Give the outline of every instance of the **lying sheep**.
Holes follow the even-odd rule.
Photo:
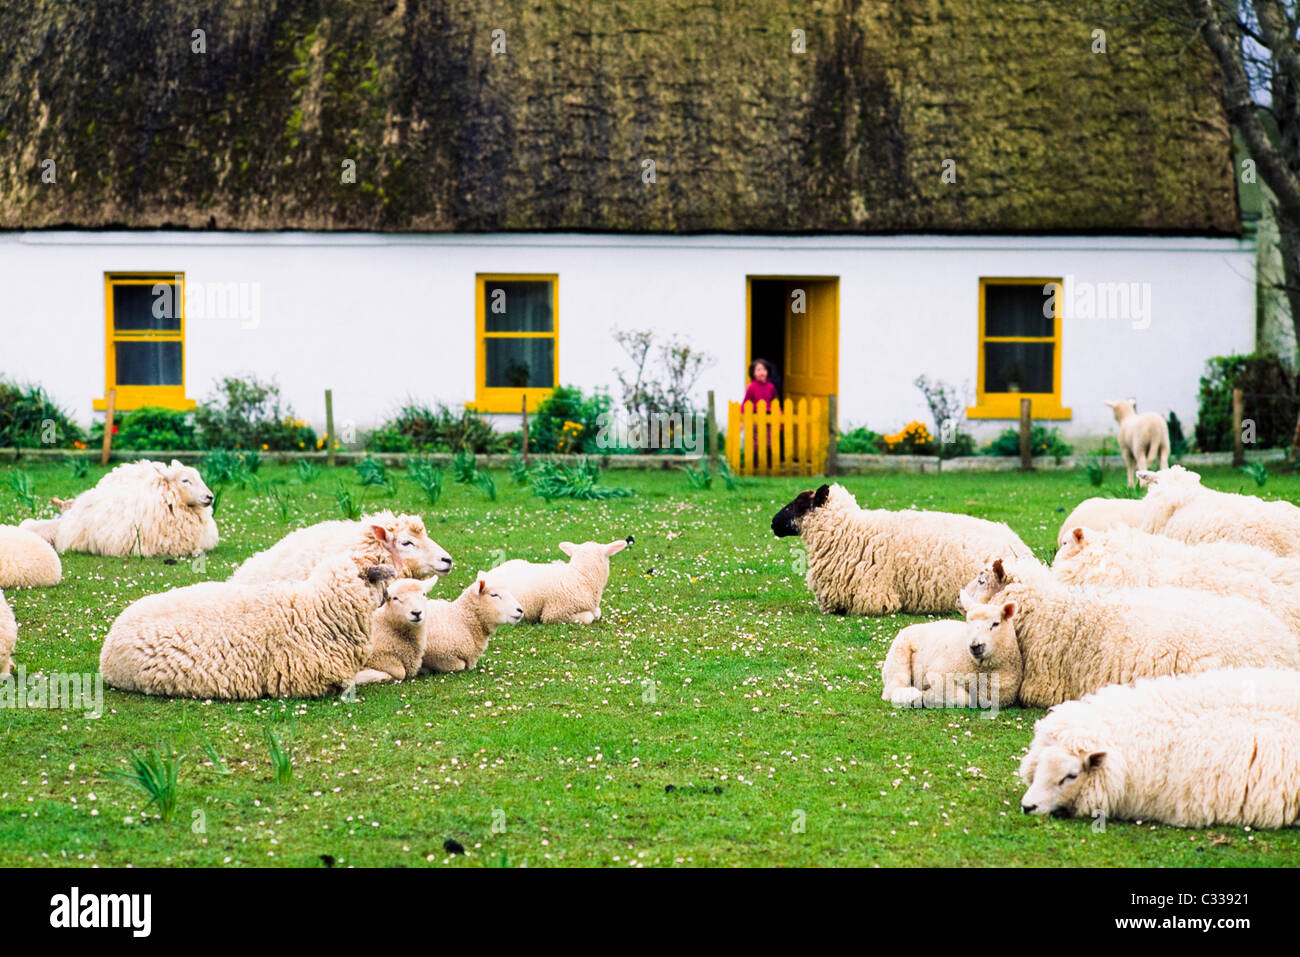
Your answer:
[[[899,631],[890,648],[882,669],[883,699],[898,707],[1007,707],[1015,702],[1021,675],[1021,656],[1014,629],[1015,602],[975,607],[969,611],[967,621],[945,620],[910,625]]]
[[[1300,556],[1300,508],[1286,501],[1266,501],[1254,496],[1216,491],[1200,485],[1200,474],[1176,466],[1159,472],[1144,471],[1138,474],[1142,484],[1149,487],[1144,503],[1143,530],[1192,544],[1212,542],[1236,542],[1258,546],[1281,556]]]
[[[212,513],[213,495],[195,469],[173,460],[169,466],[146,460],[117,466],[93,487],[77,496],[55,520],[26,520],[20,525],[50,542],[58,552],[72,551],[113,557],[196,556],[217,547],[219,535]]]
[[[1108,400],[1104,403],[1112,410],[1119,425],[1118,445],[1127,469],[1127,485],[1134,488],[1136,470],[1145,470],[1148,464],[1158,461],[1161,469],[1168,468],[1170,441],[1167,424],[1161,416],[1155,413],[1136,414],[1136,399],[1131,398],[1126,400]]]
[[[378,561],[390,561],[401,577],[421,578],[445,576],[454,565],[450,555],[428,537],[423,520],[417,515],[396,515],[386,510],[354,521],[337,520],[322,522],[291,532],[271,547],[248,558],[233,572],[227,581],[244,584],[307,580],[318,563],[331,556],[359,548]]]
[[[772,530],[777,537],[800,535],[807,551],[808,569],[806,579],[823,613],[885,615],[900,611],[915,614],[939,614],[957,611],[959,590],[995,555],[1032,557],[1032,552],[1008,526],[964,515],[924,511],[862,510],[848,491],[838,484],[801,493],[772,519]]]
[[[1282,558],[1260,548],[1236,543],[1214,543],[1192,546],[1176,540],[1131,529],[1118,528],[1101,532],[1075,528],[1052,562],[1053,576],[1068,584],[1131,588],[1173,586],[1250,599],[1264,604],[1300,636],[1300,589],[1294,588],[1297,560]],[[1282,574],[1282,582],[1272,579],[1271,574]]]
[[[1080,700],[1059,705],[1037,722],[1030,750],[1020,765],[1020,777],[1028,787],[1021,801],[1022,812],[1039,815],[1056,813],[1096,819],[1131,819],[1187,827],[1218,825],[1277,828],[1294,825],[1300,814],[1300,673],[1265,669],[1227,669],[1195,675],[1142,680],[1131,686],[1109,686]]]
[[[487,584],[508,590],[524,609],[524,619],[530,622],[590,624],[601,617],[600,602],[609,577],[609,558],[627,546],[628,540],[619,540],[606,544],[587,542],[578,545],[568,542],[560,542],[559,549],[570,558],[568,563],[539,564],[517,559],[505,562],[486,573]]]
[[[145,694],[231,700],[254,699],[267,696],[316,697],[349,683],[365,663],[371,651],[370,622],[383,596],[383,582],[393,577],[393,568],[363,556],[344,553],[320,564],[308,582],[241,585],[224,582],[204,582],[141,598],[126,608],[112,625],[101,652],[100,665],[105,682],[116,688]]]
[[[438,582],[437,576],[427,580],[403,579],[390,584],[379,607],[372,618],[371,629],[373,649],[362,671],[357,674],[354,684],[361,685],[382,682],[399,682],[413,677],[419,672],[424,652],[424,621],[428,605],[426,595]]]
[[[61,580],[61,560],[49,542],[29,529],[12,526],[0,526],[0,587],[46,587],[58,584]]]
[[[7,601],[2,590],[0,590],[0,678],[11,673],[14,664],[12,656],[17,642],[17,624],[14,614]]]
[[[487,648],[488,643],[498,626],[517,623],[525,617],[525,610],[508,590],[488,583],[484,573],[480,572],[478,578],[465,589],[455,601],[436,600],[429,603],[425,625],[422,672],[446,673],[473,669]]]
[[[963,607],[1014,600],[1018,609],[1016,632],[1024,664],[1018,700],[1025,707],[1044,707],[1080,697],[1109,684],[1127,683],[1143,677],[1202,672],[1227,667],[1265,667],[1300,668],[1300,645],[1285,623],[1258,602],[1182,588],[1109,589],[1064,584],[1035,561],[998,559],[985,569],[961,592]]]
[[[1137,527],[1142,524],[1145,507],[1143,500],[1133,499],[1094,497],[1085,500],[1075,507],[1060,528],[1057,540],[1058,547],[1065,545],[1072,530],[1077,527],[1096,530],[1103,530],[1122,527]]]

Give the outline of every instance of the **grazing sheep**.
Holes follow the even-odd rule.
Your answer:
[[[228,579],[231,583],[252,584],[280,581],[306,581],[319,562],[335,554],[363,548],[366,554],[379,561],[390,561],[402,577],[421,578],[446,575],[454,565],[450,555],[428,537],[423,521],[418,515],[396,515],[386,510],[357,521],[325,521],[290,533],[273,546],[252,556],[242,563]]]
[[[1193,544],[1216,542],[1235,542],[1257,546],[1280,556],[1300,556],[1300,508],[1286,501],[1266,501],[1255,496],[1216,491],[1200,485],[1200,474],[1175,466],[1166,470],[1138,473],[1141,483],[1148,487],[1142,530]]]
[[[11,672],[13,665],[12,655],[17,642],[17,623],[12,610],[9,606],[2,590],[0,590],[0,677],[7,675]]]
[[[0,587],[44,587],[56,585],[61,581],[61,564],[58,554],[49,542],[29,529],[12,526],[0,526]]]
[[[1143,500],[1133,499],[1094,497],[1085,500],[1075,507],[1060,528],[1057,541],[1058,547],[1066,544],[1070,533],[1076,527],[1097,530],[1125,527],[1137,527],[1142,524],[1145,507]]]
[[[524,618],[525,610],[507,588],[489,584],[484,573],[480,572],[478,578],[465,589],[455,601],[436,600],[429,603],[425,626],[422,671],[445,673],[473,669],[485,651],[489,640],[499,625],[517,623]]]
[[[1062,583],[1037,562],[997,559],[965,587],[961,596],[964,607],[1014,600],[1018,609],[1016,630],[1024,665],[1018,699],[1024,707],[1044,707],[1080,697],[1109,684],[1127,683],[1143,677],[1202,672],[1227,667],[1265,667],[1300,668],[1300,644],[1282,620],[1255,601],[1180,588],[1106,589]]]
[[[960,514],[912,510],[908,511],[862,510],[848,491],[838,484],[801,493],[772,519],[772,530],[777,537],[800,535],[807,550],[808,569],[806,579],[823,613],[885,615],[900,611],[915,614],[943,614],[960,610],[956,601],[962,586],[981,570],[992,556],[1032,557],[1032,552],[1008,526]]]
[[[1119,425],[1118,445],[1127,469],[1127,483],[1129,487],[1135,487],[1135,474],[1137,470],[1145,470],[1148,464],[1158,460],[1161,469],[1167,469],[1170,445],[1167,423],[1156,413],[1136,414],[1136,399],[1131,398],[1126,400],[1108,400],[1104,403],[1112,410]]]
[[[1296,560],[1279,557],[1263,549],[1236,543],[1212,543],[1193,546],[1176,540],[1123,527],[1101,532],[1075,528],[1053,562],[1052,571],[1057,579],[1068,584],[1131,588],[1174,586],[1251,599],[1264,604],[1300,636],[1300,590],[1294,587]],[[1286,580],[1278,583],[1269,574],[1278,568]]]
[[[196,556],[217,547],[219,535],[212,513],[213,495],[196,470],[173,459],[170,465],[143,460],[117,466],[93,487],[77,496],[57,518],[48,520],[26,520],[20,525],[50,542],[58,552],[72,551],[112,557]]]
[[[1021,656],[1014,629],[1015,602],[971,608],[966,621],[946,620],[910,625],[899,631],[890,648],[882,669],[883,699],[898,707],[1007,707],[1015,702],[1021,675]]]
[[[590,624],[601,617],[600,601],[609,577],[609,558],[627,546],[628,540],[619,540],[606,544],[588,542],[578,545],[562,541],[558,548],[571,559],[566,563],[556,562],[548,564],[532,563],[518,559],[505,562],[485,574],[489,585],[506,589],[515,597],[524,610],[524,619],[530,622]]]
[[[382,682],[400,682],[419,673],[424,652],[424,620],[428,605],[426,595],[438,582],[437,576],[426,580],[402,579],[388,585],[383,601],[372,617],[371,632],[373,648],[363,670],[356,675],[355,684],[360,685]]]
[[[393,577],[393,568],[361,555],[343,554],[320,564],[308,582],[241,585],[224,582],[204,582],[141,598],[128,606],[114,622],[103,645],[100,662],[104,680],[114,688],[148,694],[230,700],[254,699],[267,696],[316,697],[351,682],[371,652],[370,621],[383,596],[382,583]]]
[[[1294,825],[1300,813],[1300,673],[1263,669],[1228,669],[1194,675],[1143,680],[1132,686],[1109,686],[1080,700],[1060,704],[1036,723],[1031,749],[1021,763],[1020,775],[1027,788],[1021,803],[1023,813],[1160,822],[1185,828],[1218,825],[1277,828]]]

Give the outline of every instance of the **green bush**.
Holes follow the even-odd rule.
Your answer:
[[[278,385],[251,377],[229,377],[217,380],[213,394],[197,406],[193,417],[200,433],[201,447],[207,449],[240,449],[282,451],[315,450],[318,446],[318,437],[308,422],[296,418],[292,409],[282,398]]]
[[[864,427],[860,427],[846,432],[841,432],[838,438],[837,451],[844,454],[876,454],[882,451],[882,437],[877,433]]]
[[[33,384],[19,384],[0,378],[0,447],[25,448],[46,447],[59,448],[84,447],[86,437],[84,431],[61,409],[49,400],[40,386]]]
[[[125,450],[194,450],[200,447],[195,424],[191,413],[159,407],[144,407],[123,414],[115,419],[114,448]],[[92,445],[102,443],[104,423],[98,422],[92,427],[91,438]]]
[[[1032,456],[1049,456],[1060,458],[1071,454],[1072,448],[1063,438],[1058,429],[1035,425],[1031,430],[1030,442]],[[982,454],[997,456],[1018,456],[1020,452],[1020,439],[1018,429],[1008,428],[983,450]]]
[[[576,466],[567,466],[548,460],[538,462],[533,469],[532,492],[548,501],[558,498],[569,498],[579,500],[599,500],[633,496],[633,490],[623,487],[604,486],[599,484],[599,465],[594,461],[583,457]]]
[[[1167,424],[1170,440],[1170,455],[1179,456],[1186,454],[1189,450],[1189,444],[1185,436],[1182,424],[1175,412],[1171,410],[1167,420]]]
[[[560,386],[553,390],[552,394],[541,402],[536,411],[529,416],[529,432],[530,450],[539,453],[585,453],[599,452],[596,442],[600,429],[600,417],[609,412],[611,401],[608,395],[599,391],[585,397],[580,387]],[[566,430],[566,423],[574,424]]]
[[[1289,446],[1300,405],[1293,380],[1275,354],[1257,354],[1214,357],[1208,360],[1205,374],[1200,379],[1198,418],[1195,434],[1200,451],[1227,451],[1233,448],[1232,419],[1232,391],[1239,387],[1245,392],[1243,418],[1255,422],[1255,447],[1266,448]]]
[[[455,411],[440,403],[431,407],[408,400],[394,416],[370,432],[366,441],[366,450],[378,452],[436,452],[441,453],[467,451],[479,454],[504,453],[512,450],[519,442],[518,433],[498,433],[487,420],[471,409]]]

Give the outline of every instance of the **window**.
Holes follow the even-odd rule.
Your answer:
[[[177,273],[160,274],[105,274],[106,320],[106,396],[109,389],[117,389],[115,408],[129,410],[147,406],[160,406],[175,409],[191,409],[196,404],[186,397],[184,348],[185,332],[184,309],[184,275]],[[107,399],[96,399],[93,404],[95,409],[105,409]]]
[[[1035,418],[1069,419],[1072,411],[1061,406],[1061,352],[1062,306],[1059,279],[1045,278],[980,279],[977,392],[976,406],[966,409],[970,418],[1019,418],[1021,398],[1032,399],[1032,414]]]
[[[558,277],[530,275],[478,275],[477,280],[477,326],[478,342],[476,408],[490,412],[519,412],[525,398],[530,411],[553,390],[558,379]]]

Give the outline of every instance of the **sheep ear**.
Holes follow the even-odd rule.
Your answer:
[[[572,556],[577,546],[570,542],[565,541],[558,544],[559,550],[567,556],[573,557]]]
[[[380,542],[387,544],[389,540],[389,536],[387,531],[382,525],[371,525],[370,530],[374,537]]]
[[[481,595],[486,592],[487,586],[486,582],[484,578],[480,577],[477,581],[478,588],[477,589],[477,593]]]
[[[816,491],[813,501],[813,507],[821,507],[827,500],[829,496],[830,488],[828,484],[822,484]]]
[[[1087,770],[1092,771],[1100,768],[1104,765],[1107,755],[1106,751],[1089,753],[1084,760],[1084,764]]]
[[[1084,544],[1084,530],[1080,527],[1075,527],[1071,533],[1074,540],[1077,544],[1082,545]]]
[[[1114,409],[1117,404],[1116,400],[1104,400],[1104,404],[1109,408]]]
[[[427,594],[437,585],[439,580],[437,576],[436,576],[423,580],[421,583],[423,593]]]
[[[992,569],[997,579],[1000,581],[1005,579],[1005,574],[1002,559],[995,559],[992,565]]]
[[[1147,470],[1140,470],[1135,473],[1140,486],[1144,488],[1152,484],[1158,484],[1158,473]]]
[[[177,470],[183,468],[183,464],[177,459],[173,459],[170,464],[170,469]]]
[[[619,540],[605,545],[604,548],[604,554],[608,557],[613,555],[627,547],[628,543],[626,540]]]
[[[1009,621],[1014,617],[1018,609],[1017,604],[1013,601],[1003,605],[1001,612],[1001,619],[1004,621]]]

